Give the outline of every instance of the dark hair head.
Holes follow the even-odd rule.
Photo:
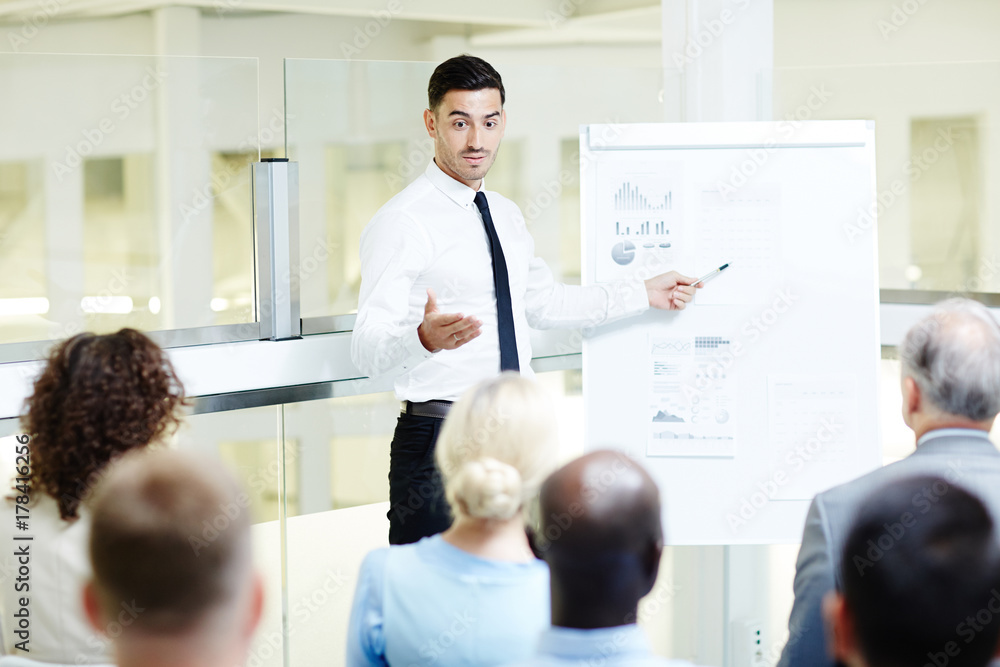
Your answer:
[[[977,497],[937,476],[921,476],[896,481],[882,488],[864,505],[856,519],[845,544],[841,566],[845,603],[853,619],[859,648],[869,664],[890,667],[925,664],[929,654],[946,654],[949,667],[985,667],[996,649],[1000,628],[1000,552],[989,512]],[[959,648],[957,657],[949,649]]]
[[[90,553],[96,592],[105,614],[114,619],[125,603],[142,609],[133,624],[145,632],[163,635],[189,632],[192,628],[215,627],[206,620],[216,612],[228,610],[243,600],[252,566],[249,499],[229,472],[219,462],[178,451],[165,449],[129,453],[96,488],[89,502],[92,512]]]
[[[637,603],[652,589],[656,579],[663,542],[660,496],[656,483],[639,463],[619,451],[598,450],[575,459],[552,474],[543,485],[540,494],[541,530],[536,537],[539,551],[550,568],[554,605],[562,608],[559,613],[576,617],[569,627],[597,627],[634,622]],[[564,616],[559,624],[568,622]]]
[[[123,452],[149,444],[179,424],[178,410],[184,403],[184,390],[169,360],[159,347],[143,334],[131,329],[123,329],[116,333],[104,335],[83,333],[56,344],[42,373],[35,382],[32,395],[27,399],[23,425],[31,440],[32,463],[31,486],[56,498],[62,519],[76,518],[81,500],[107,463]]]
[[[428,96],[429,108],[432,112],[436,111],[444,96],[451,90],[467,90],[471,91],[494,88],[499,90],[502,106],[505,101],[505,92],[501,77],[497,71],[483,59],[466,54],[452,58],[438,65],[430,78],[428,88]]]

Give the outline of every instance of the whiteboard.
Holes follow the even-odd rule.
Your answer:
[[[731,266],[705,283],[692,304],[682,312],[655,311],[585,332],[583,352],[586,449],[618,448],[644,463],[661,487],[667,543],[679,545],[798,543],[810,500],[818,492],[861,475],[882,464],[878,414],[879,342],[874,125],[868,121],[592,125],[581,127],[581,197],[584,285],[635,277],[649,278],[671,268],[697,278],[724,264]]]

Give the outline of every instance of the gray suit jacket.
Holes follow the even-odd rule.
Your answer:
[[[857,510],[876,489],[893,480],[908,476],[930,474],[939,476],[978,495],[992,512],[995,521],[1000,520],[1000,454],[984,434],[947,430],[932,435],[907,458],[817,495],[808,512],[796,568],[794,584],[794,602],[789,621],[789,638],[777,667],[832,667],[834,662],[827,652],[821,609],[822,598],[841,583],[839,571],[843,546]]]

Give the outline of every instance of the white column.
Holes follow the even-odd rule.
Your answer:
[[[723,592],[724,608],[722,620],[726,624],[722,636],[728,636],[728,646],[724,647],[724,666],[729,667],[751,667],[755,664],[754,657],[755,647],[753,634],[758,628],[761,632],[760,654],[766,658],[776,642],[780,642],[787,626],[787,617],[781,619],[778,626],[769,625],[771,601],[771,581],[769,563],[772,547],[766,546],[741,545],[722,548],[726,551],[726,578]]]
[[[738,121],[771,120],[771,102],[770,79],[773,66],[773,0],[663,0],[663,59],[667,91],[671,90],[670,81],[679,74],[682,98],[681,105],[682,121]]]
[[[641,620],[656,651],[665,656],[687,660],[700,665],[723,665],[724,615],[722,605],[726,566],[722,547],[667,547],[656,585],[651,595],[640,604]],[[672,608],[670,614],[663,613],[659,617],[649,612],[659,607],[659,601]]]
[[[199,87],[200,64],[197,59],[163,58],[159,65],[167,74],[157,92],[156,193],[160,246],[160,281],[163,328],[186,328],[214,324],[214,317],[210,309],[213,287],[213,210],[210,155],[204,144]],[[197,55],[200,51],[200,11],[196,8],[175,6],[153,10],[157,49],[160,55]]]
[[[689,122],[772,120],[773,20],[773,0],[663,0],[663,55],[665,90],[679,95],[680,118],[667,118]],[[764,622],[768,617],[769,580],[767,564],[768,547],[701,547],[682,550],[684,556],[674,559],[673,577],[676,582],[687,582],[686,590],[678,599],[678,609],[672,625],[674,647],[686,649],[675,655],[695,658],[701,664],[722,664],[726,667],[750,666],[748,654],[734,652],[733,646],[743,641],[744,621]],[[773,643],[777,629],[765,626],[764,645]]]

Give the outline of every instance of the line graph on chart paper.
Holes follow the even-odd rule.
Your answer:
[[[691,340],[665,340],[663,341],[655,341],[651,343],[651,350],[652,354],[688,354],[693,346]]]

